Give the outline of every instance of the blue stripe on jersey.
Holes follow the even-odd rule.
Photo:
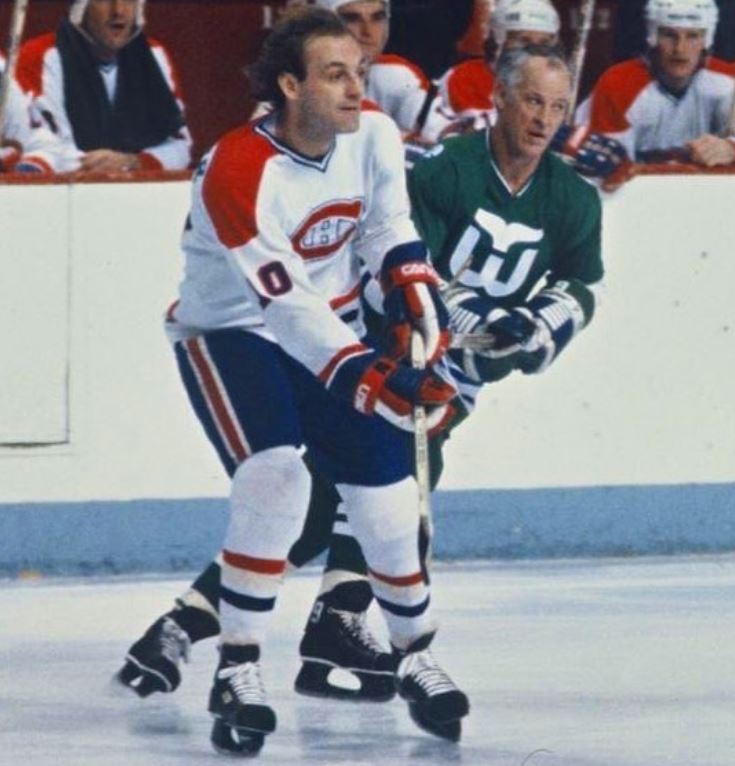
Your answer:
[[[231,590],[222,585],[220,587],[220,598],[225,602],[238,609],[257,612],[264,612],[273,610],[276,598],[260,598],[244,595]]]
[[[416,617],[424,613],[428,608],[430,600],[429,596],[422,602],[414,606],[405,606],[399,605],[381,598],[376,595],[376,599],[382,608],[394,615],[402,617]]]

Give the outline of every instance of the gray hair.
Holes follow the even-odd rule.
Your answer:
[[[539,57],[545,59],[549,68],[566,72],[571,77],[571,70],[562,48],[556,45],[530,45],[522,47],[503,50],[495,65],[495,72],[496,80],[504,85],[506,89],[514,89],[521,81],[523,68],[527,61],[532,58]]]

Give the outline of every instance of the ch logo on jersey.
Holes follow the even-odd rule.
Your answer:
[[[468,268],[461,277],[461,282],[470,287],[485,290],[491,297],[502,297],[511,295],[521,288],[527,279],[539,251],[538,247],[533,247],[544,238],[544,230],[515,222],[509,223],[496,214],[482,209],[478,209],[473,222],[465,231],[458,243],[450,259],[449,267],[452,274],[456,274],[464,266],[484,232],[491,237],[491,250],[480,266],[479,271],[473,268]],[[523,249],[511,273],[501,279],[499,275],[502,267],[506,264],[511,247],[525,244],[530,246]]]
[[[339,250],[354,233],[363,208],[363,200],[358,199],[349,201],[332,201],[311,212],[291,237],[293,250],[306,260],[327,257]]]

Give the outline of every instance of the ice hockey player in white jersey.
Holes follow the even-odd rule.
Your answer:
[[[709,55],[718,19],[718,9],[714,0],[649,0],[646,7],[648,52],[645,56],[616,64],[602,74],[589,97],[578,109],[577,121],[589,124],[591,130],[605,133],[623,144],[632,159],[651,162],[677,159],[707,166],[728,164],[735,161],[735,145],[734,126],[729,124],[735,96],[735,65]]]
[[[192,204],[182,241],[186,262],[179,300],[167,314],[167,327],[191,405],[232,479],[229,527],[224,541],[219,592],[220,655],[208,707],[215,719],[211,740],[218,750],[256,753],[277,724],[260,679],[260,653],[291,545],[303,526],[309,500],[311,477],[302,459],[304,449],[335,484],[370,567],[371,584],[386,621],[393,650],[395,682],[417,724],[439,736],[457,740],[469,703],[428,650],[436,629],[416,543],[419,525],[417,487],[412,471],[410,445],[413,407],[421,402],[437,427],[446,417],[454,389],[430,370],[414,370],[404,360],[411,330],[422,334],[430,361],[440,359],[448,343],[447,314],[439,298],[437,279],[410,218],[400,135],[391,119],[379,111],[361,112],[366,63],[360,47],[336,15],[323,9],[303,8],[287,16],[273,29],[250,73],[254,92],[276,107],[272,113],[225,136],[202,161],[193,180]],[[381,280],[393,345],[391,358],[364,343],[358,272],[363,263]],[[154,682],[156,668],[136,666],[143,682]]]
[[[79,167],[79,153],[73,145],[62,141],[44,126],[39,116],[35,114],[31,101],[23,92],[14,78],[10,77],[8,81],[8,95],[4,111],[0,147],[0,172],[46,173],[72,171]],[[5,78],[5,60],[0,53],[0,77]]]

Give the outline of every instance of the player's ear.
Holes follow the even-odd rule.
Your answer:
[[[298,94],[298,88],[299,80],[293,73],[285,72],[278,76],[278,83],[287,101],[288,100],[293,100]]]
[[[505,106],[507,94],[505,85],[497,79],[493,89],[493,103],[498,111],[502,111]]]

